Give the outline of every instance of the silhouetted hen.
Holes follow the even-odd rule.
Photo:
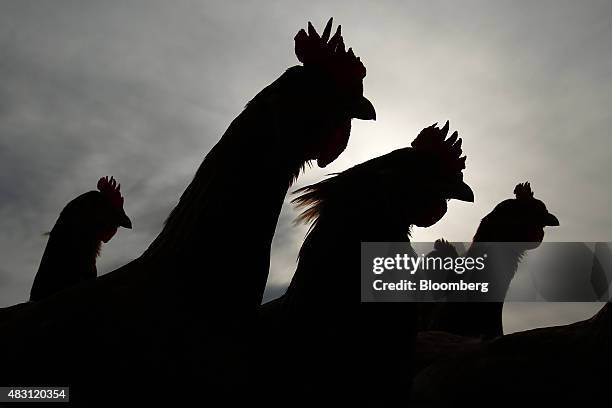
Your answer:
[[[308,23],[308,33],[302,29],[295,37],[295,53],[303,65],[290,68],[279,78],[257,95],[231,124],[219,142],[206,157],[191,183],[170,215],[163,230],[142,257],[143,264],[162,271],[163,280],[179,280],[186,299],[193,299],[200,306],[204,303],[224,302],[224,308],[215,310],[214,316],[229,314],[229,308],[244,314],[244,309],[254,312],[261,302],[268,274],[271,241],[286,192],[301,170],[312,159],[323,168],[338,157],[345,148],[349,139],[352,119],[375,119],[374,107],[363,95],[363,80],[367,70],[350,48],[346,51],[340,29],[330,38],[332,23],[330,18],[321,37]],[[249,236],[249,245],[241,245],[240,238],[246,229]],[[167,270],[181,271],[169,276]]]
[[[299,264],[286,294],[281,298],[262,308],[262,319],[270,326],[277,329],[288,350],[274,350],[292,363],[283,365],[283,378],[274,381],[289,381],[282,388],[307,395],[315,401],[319,398],[347,405],[352,398],[358,403],[371,402],[398,402],[406,398],[409,388],[415,314],[413,305],[408,303],[360,304],[360,242],[385,241],[405,242],[410,252],[409,233],[412,225],[427,227],[441,219],[447,210],[447,200],[452,198],[473,202],[473,192],[461,179],[466,157],[461,157],[461,141],[456,132],[447,140],[448,122],[442,130],[434,126],[424,129],[412,143],[412,147],[397,150],[355,166],[321,182],[298,190],[299,196],[294,201],[303,211],[298,220],[313,223],[299,254]],[[384,349],[392,352],[393,358],[380,354]]]
[[[150,390],[155,383],[166,398],[173,399],[178,395],[167,383],[196,386],[208,396],[218,393],[238,398],[245,396],[227,389],[243,389],[248,380],[241,348],[233,343],[244,336],[247,349],[250,332],[247,324],[255,314],[260,303],[268,275],[271,242],[286,192],[303,167],[313,159],[323,168],[339,156],[347,145],[352,119],[375,119],[375,109],[363,95],[364,66],[351,49],[346,50],[340,29],[331,37],[331,19],[320,36],[309,23],[307,32],[301,29],[295,38],[295,52],[302,65],[291,67],[250,101],[206,157],[158,236],[142,256],[119,269],[48,300],[43,307],[23,308],[4,326],[0,346],[13,351],[10,358],[3,360],[4,368],[17,383],[50,384],[59,378],[86,397],[99,399],[98,382],[113,381],[113,393],[139,400],[144,396],[133,389]],[[100,341],[105,345],[91,356],[91,344]],[[61,368],[52,362],[57,354],[62,355]]]
[[[120,187],[113,178],[104,177],[99,180],[97,185],[98,191],[90,191],[81,195],[68,203],[61,213],[49,235],[49,239],[31,290],[30,300],[35,301],[39,300],[80,282],[97,277],[96,261],[102,242],[106,243],[113,237],[119,227],[131,228],[132,224],[123,208],[124,199],[120,192]]]
[[[543,202],[535,198],[529,183],[516,185],[514,192],[515,198],[502,201],[487,215],[482,220],[477,230],[472,243],[465,256],[471,258],[486,257],[486,267],[480,271],[475,269],[469,274],[457,277],[474,282],[491,282],[487,294],[470,294],[465,298],[468,302],[453,302],[441,303],[435,312],[428,330],[438,330],[466,336],[484,337],[488,338],[503,335],[502,320],[503,302],[492,302],[487,300],[504,298],[525,251],[537,248],[543,240],[545,226],[559,226],[559,220],[549,212]]]
[[[510,334],[485,342],[479,342],[472,338],[463,338],[446,334],[448,338],[455,337],[455,346],[448,341],[443,344],[455,348],[453,353],[444,352],[439,345],[432,344],[440,353],[433,363],[416,377],[413,395],[414,399],[412,406],[425,407],[481,407],[500,406],[504,407],[531,406],[596,406],[598,402],[603,406],[609,406],[610,396],[610,367],[612,363],[612,303],[605,303],[600,311],[589,319],[566,325],[538,328]],[[431,332],[427,334],[445,334],[440,332]]]

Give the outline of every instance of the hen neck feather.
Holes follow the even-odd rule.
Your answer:
[[[197,171],[193,180],[182,195],[178,204],[172,211],[159,235],[147,250],[143,256],[161,255],[186,250],[196,250],[198,258],[211,240],[225,238],[247,227],[250,231],[249,242],[271,242],[284,197],[289,187],[304,166],[304,160],[290,156],[290,152],[279,151],[278,140],[296,136],[289,134],[280,134],[284,130],[275,125],[262,102],[250,104],[231,124],[221,139],[207,155]]]

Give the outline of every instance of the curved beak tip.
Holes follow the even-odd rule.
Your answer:
[[[352,117],[356,119],[367,120],[376,120],[376,112],[374,107],[372,103],[365,97],[361,97],[354,108],[352,113]]]
[[[474,202],[474,196],[472,195],[470,196],[468,196],[462,199],[459,200],[472,203]]]
[[[453,198],[462,201],[474,203],[474,194],[472,188],[464,182],[460,183],[456,189],[449,198]]]
[[[124,215],[121,219],[121,220],[119,225],[127,229],[132,229],[132,223],[130,219],[127,215]]]
[[[559,226],[560,224],[558,218],[554,215],[550,213],[548,213],[545,220],[545,226]]]

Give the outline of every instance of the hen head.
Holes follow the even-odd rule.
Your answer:
[[[120,191],[120,186],[113,177],[104,177],[99,179],[97,186],[98,190],[97,210],[94,216],[97,225],[98,237],[101,241],[106,243],[113,237],[120,226],[125,228],[132,229],[132,224],[130,218],[128,217],[123,208],[124,199]]]
[[[363,96],[363,79],[367,73],[363,64],[350,47],[346,51],[340,25],[331,37],[332,21],[331,18],[320,36],[310,22],[307,30],[301,29],[295,37],[295,53],[302,66],[294,67],[299,84],[298,100],[293,101],[298,107],[301,124],[308,131],[305,149],[307,161],[316,159],[319,167],[325,167],[336,159],[345,149],[350,137],[351,119],[376,120],[376,112],[371,102]]]
[[[515,198],[504,200],[495,207],[492,212],[483,218],[473,241],[506,242],[524,243],[525,249],[533,249],[538,247],[544,238],[544,226],[559,226],[559,221],[556,216],[549,212],[544,202],[535,198],[529,182],[518,184],[514,190]]]

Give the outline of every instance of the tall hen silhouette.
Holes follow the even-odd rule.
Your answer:
[[[414,305],[406,303],[360,304],[360,243],[371,241],[405,242],[408,252],[410,226],[428,227],[440,220],[447,211],[447,199],[473,201],[473,192],[463,180],[465,157],[461,157],[461,140],[456,132],[446,139],[449,123],[441,129],[434,125],[423,130],[408,148],[400,149],[360,164],[325,180],[297,191],[299,195],[294,201],[303,211],[298,220],[313,223],[300,251],[298,267],[285,296],[262,307],[262,319],[267,330],[278,333],[268,343],[280,347],[274,338],[282,338],[281,351],[275,350],[292,364],[283,364],[283,378],[289,379],[285,389],[291,390],[300,389],[299,395],[308,395],[315,400],[324,395],[327,401],[332,400],[339,404],[350,405],[349,401],[359,404],[366,402],[374,404],[399,403],[408,396],[412,365],[412,344],[416,330],[416,315]],[[394,357],[388,358],[379,353],[383,350],[391,351]],[[403,390],[391,393],[385,390]]]
[[[465,255],[470,258],[487,257],[485,268],[481,271],[475,270],[461,278],[475,282],[490,282],[489,293],[469,295],[466,302],[451,302],[441,303],[433,313],[428,329],[448,332],[460,335],[489,338],[503,335],[502,320],[503,301],[498,299],[504,299],[519,264],[526,251],[537,248],[543,240],[545,226],[559,226],[558,218],[550,213],[544,203],[540,200],[536,199],[529,183],[521,183],[514,188],[515,198],[504,200],[482,219],[475,234],[472,244]],[[486,301],[492,299],[498,301]]]
[[[116,395],[137,399],[147,397],[133,389],[147,390],[157,384],[160,392],[155,398],[176,398],[177,394],[164,384],[192,384],[212,396],[245,384],[244,349],[230,346],[238,336],[249,336],[248,322],[259,306],[268,273],[271,242],[286,191],[305,165],[315,159],[321,168],[335,160],[347,146],[352,118],[375,119],[375,109],[363,95],[364,66],[351,49],[346,50],[340,28],[331,36],[331,19],[320,36],[310,24],[295,36],[295,52],[301,64],[290,68],[251,100],[206,157],[158,236],[142,256],[116,271],[32,307],[22,308],[4,320],[0,348],[12,351],[4,361],[0,382],[7,384],[71,384],[75,396],[88,400],[101,397],[97,391],[100,383],[113,383]],[[92,354],[91,345],[98,342],[104,345]],[[55,364],[57,354],[61,355],[62,365]],[[230,392],[229,396],[240,397],[240,393]],[[248,236],[248,246],[242,241]]]

